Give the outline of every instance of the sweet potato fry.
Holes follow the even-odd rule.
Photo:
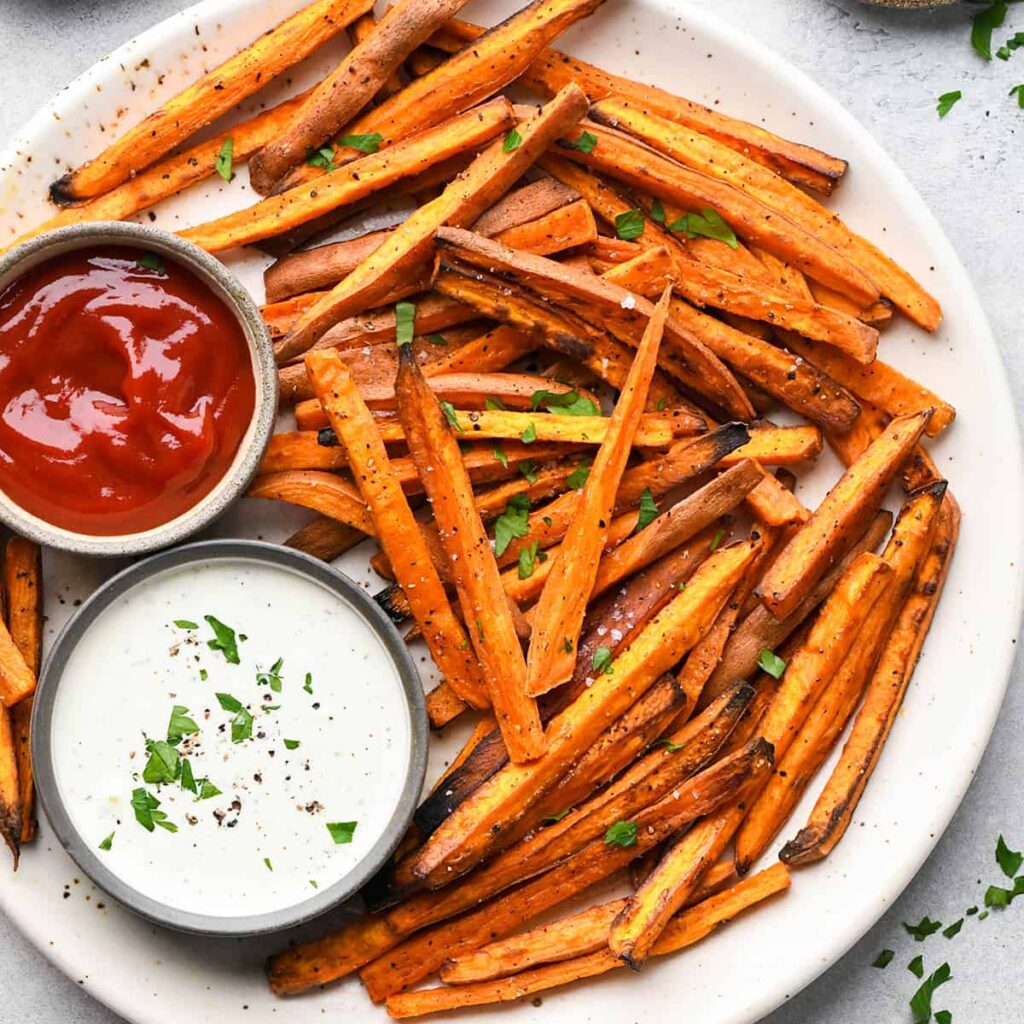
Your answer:
[[[532,338],[522,334],[507,326],[499,325],[423,369],[428,378],[435,374],[469,372],[488,373],[504,370],[535,349],[538,343]]]
[[[809,864],[826,857],[844,835],[898,713],[941,594],[958,534],[959,510],[947,491],[940,513],[931,548],[919,567],[910,593],[902,607],[869,683],[865,697],[839,761],[818,799],[804,828],[783,847],[779,857],[789,865]]]
[[[18,864],[23,823],[17,759],[17,742],[11,723],[11,713],[4,707],[0,707],[0,834],[11,852],[15,869]]]
[[[584,126],[598,141],[587,153],[572,145],[575,139],[565,139],[559,152],[573,160],[677,205],[689,213],[711,208],[724,218],[736,235],[794,265],[812,279],[817,280],[860,304],[868,305],[880,297],[878,287],[852,262],[788,217],[736,186],[685,167],[633,138],[588,120]]]
[[[579,90],[570,87],[553,99],[534,117],[518,124],[520,144],[511,150],[501,141],[492,142],[470,165],[465,172],[450,182],[438,197],[420,207],[399,227],[393,231],[379,248],[304,316],[278,347],[278,357],[283,360],[303,352],[334,323],[364,307],[377,296],[388,290],[388,283],[397,269],[425,261],[432,252],[435,232],[443,225],[471,223],[512,185],[560,133],[579,120],[586,108],[586,99]],[[393,152],[404,144],[399,143],[388,151]]]
[[[633,442],[639,436],[638,423],[655,367],[667,316],[670,291],[666,290],[653,313],[585,484],[571,525],[554,560],[537,605],[527,662],[527,692],[536,697],[565,682],[572,674],[579,635],[598,569],[619,484]]]
[[[365,515],[383,527],[380,541],[402,586],[434,660],[459,698],[479,707],[487,703],[479,667],[469,650],[465,631],[450,606],[417,523],[391,471],[387,453],[377,435],[370,416],[340,358],[334,353],[318,353],[307,356],[307,367],[337,435],[346,447],[363,499]]]
[[[447,682],[443,682],[427,694],[426,703],[428,719],[432,728],[441,729],[461,714],[468,706],[455,692]]]
[[[493,237],[503,245],[538,255],[547,256],[586,244],[597,237],[597,227],[590,207],[581,199],[551,212],[538,219],[506,230]]]
[[[772,209],[834,249],[878,286],[882,294],[919,325],[928,330],[935,330],[941,319],[941,310],[937,302],[904,270],[869,242],[849,230],[839,217],[801,190],[748,158],[690,129],[683,128],[643,110],[643,106],[626,99],[609,98],[600,102],[592,109],[591,116],[629,132],[684,166],[736,187]],[[879,297],[859,297],[820,278],[797,260],[791,259],[783,252],[764,245],[765,249],[793,264],[808,275],[862,305],[869,305]]]
[[[545,49],[521,76],[522,84],[544,95],[550,95],[569,81],[575,81],[593,102],[614,96],[628,98],[638,105],[679,124],[695,129],[758,162],[793,182],[828,195],[846,172],[847,162],[809,146],[782,138],[763,127],[733,118],[688,99],[678,97],[661,89],[612,74],[572,56],[553,49]],[[485,30],[454,18],[430,43],[444,47],[459,46],[477,38]]]
[[[354,46],[365,42],[376,30],[379,22],[372,10],[356,20],[349,28],[348,33]],[[381,103],[405,87],[397,69],[387,76],[384,83],[378,91],[374,98],[375,103]]]
[[[818,367],[856,396],[893,417],[910,415],[932,409],[932,414],[925,429],[926,436],[935,437],[952,423],[956,414],[955,408],[925,387],[884,362],[876,360],[868,365],[858,365],[841,354],[804,341],[790,338],[786,342],[796,353]]]
[[[302,225],[374,193],[404,178],[409,178],[452,156],[474,150],[508,128],[513,120],[511,107],[506,100],[498,99],[385,149],[362,156],[359,160],[337,168],[318,179],[315,187],[299,186],[212,221],[178,232],[182,237],[211,252],[218,252],[259,241]],[[365,308],[392,288],[390,278],[360,308]],[[342,315],[359,311],[353,306]]]
[[[771,753],[768,745],[759,740],[723,759],[678,788],[678,799],[673,793],[635,815],[637,843],[629,847],[613,846],[600,836],[546,874],[455,920],[417,934],[359,972],[371,998],[378,1001],[418,981],[439,967],[446,959],[509,932],[541,912],[568,899],[632,861],[701,813],[700,808],[715,807],[732,797],[753,780],[761,780],[770,769]]]
[[[285,256],[275,262],[264,273],[264,288],[267,303],[275,303],[332,286],[342,279],[382,244],[389,232],[381,229],[349,239],[308,249]]]
[[[326,516],[318,516],[298,530],[283,542],[284,546],[290,547],[326,561],[331,561],[366,539],[366,535],[353,527]]]
[[[887,300],[883,299],[867,307],[861,307],[830,289],[816,282],[808,282],[809,290],[816,301],[827,307],[854,317],[876,328],[884,327],[893,320],[893,307]]]
[[[718,695],[736,679],[747,678],[756,671],[759,656],[763,649],[778,651],[781,646],[832,591],[839,580],[862,552],[875,550],[889,530],[892,518],[888,511],[880,511],[850,549],[821,580],[807,597],[790,616],[782,620],[776,620],[760,602],[749,612],[733,633],[725,649],[721,660],[706,684],[705,700]]]
[[[479,217],[473,224],[474,231],[487,237],[494,237],[521,225],[538,219],[576,202],[581,197],[575,190],[551,178],[544,178],[512,190]]]
[[[286,470],[257,477],[246,492],[248,497],[282,501],[311,509],[348,525],[370,536],[376,536],[376,527],[364,501],[355,487],[333,473],[314,470]]]
[[[40,547],[34,542],[16,535],[7,542],[4,569],[8,627],[12,639],[31,673],[38,678],[42,660],[43,584]],[[21,818],[20,842],[24,844],[33,840],[37,834],[34,810],[34,776],[31,757],[30,728],[33,699],[29,697],[21,701],[10,710],[15,749]]]
[[[187,87],[187,88],[129,130],[97,156],[51,184],[50,198],[60,206],[99,196],[129,180],[134,173],[144,170],[172,149],[299,62],[372,7],[372,0],[315,0]]]
[[[725,456],[720,462],[720,466],[733,466],[747,459],[755,460],[763,465],[786,466],[812,459],[819,454],[822,448],[822,433],[816,426],[804,425],[781,427],[768,423],[750,425],[750,440],[744,445]]]
[[[929,549],[946,488],[944,483],[919,491],[904,504],[882,556],[892,570],[892,581],[873,606],[854,644],[820,695],[765,788],[752,803],[735,840],[735,859],[738,872],[743,875],[765,850],[789,816],[811,778],[820,767],[841,734],[860,697],[912,583],[915,572]]]
[[[512,1001],[546,990],[623,967],[624,963],[605,948],[591,953],[527,970],[508,978],[424,989],[391,995],[386,1002],[388,1012],[393,1018],[401,1019],[465,1007]],[[697,942],[751,907],[790,888],[790,877],[784,866],[777,864],[732,886],[721,893],[710,897],[680,914],[671,921],[652,951],[652,955],[662,955],[680,950]]]
[[[455,438],[408,345],[400,346],[399,373],[395,385],[399,415],[409,448],[433,508],[442,547],[449,558],[464,619],[470,626],[470,639],[479,659],[492,707],[510,757],[518,763],[539,757],[544,752],[544,736],[535,702],[526,696],[526,664],[494,557],[479,514],[474,505],[472,488]]]
[[[309,150],[317,150],[341,130],[372,98],[409,54],[464,5],[467,0],[398,0],[387,11],[372,32],[354,46],[333,71],[319,83],[283,132],[250,160],[250,181],[255,191],[264,195],[290,170],[304,161]]]
[[[784,526],[805,523],[810,517],[811,513],[791,491],[780,484],[776,477],[768,473],[764,473],[760,482],[748,495],[747,502],[756,517],[769,526]]]
[[[449,256],[492,274],[509,277],[548,300],[565,306],[578,316],[611,333],[621,341],[636,347],[652,314],[652,306],[647,300],[590,274],[580,272],[548,259],[512,250],[493,240],[454,228],[446,228],[438,232],[438,244],[443,254],[442,265]],[[672,350],[661,359],[662,366],[693,391],[707,397],[719,407],[749,419],[749,406],[732,376],[699,338],[678,330],[668,321],[665,333],[665,346]]]
[[[275,136],[298,109],[307,94],[303,93],[226,129],[214,137],[179,153],[173,154],[134,176],[123,184],[94,199],[62,209],[49,219],[5,245],[0,245],[0,254],[41,233],[74,223],[125,220],[133,214],[146,209],[215,173],[217,157],[228,139],[231,143],[233,160],[236,165],[243,162]]]
[[[930,410],[893,420],[886,430],[844,474],[815,511],[808,523],[793,538],[766,574],[760,585],[761,598],[768,610],[778,619],[787,617],[807,595],[826,570],[849,546],[852,537],[861,532],[877,510],[886,491],[920,437],[930,416]]]
[[[32,695],[36,684],[36,674],[32,671],[5,624],[0,620],[0,704],[9,709],[13,709],[16,705]]]
[[[604,674],[574,703],[553,719],[548,729],[548,750],[533,763],[506,766],[482,786],[443,823],[416,855],[410,873],[432,888],[468,870],[494,848],[504,831],[523,815],[589,746],[609,721],[625,711],[650,685],[681,658],[712,621],[756,550],[752,545],[742,544],[716,551],[689,581],[687,588],[676,596],[650,623],[614,663],[614,672]]]

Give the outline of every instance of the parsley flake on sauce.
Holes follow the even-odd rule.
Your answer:
[[[111,850],[116,830],[113,831],[98,844],[98,848],[103,851],[106,852]]]
[[[268,671],[261,671],[257,672],[257,684],[262,687],[267,687],[274,692],[280,693],[282,689],[282,678],[280,673],[283,666],[283,658],[279,657]]]
[[[199,628],[199,624],[190,620],[182,619],[176,619],[173,623],[176,627],[187,630],[195,630]]]
[[[308,693],[313,694],[312,677],[311,673],[307,672],[305,678],[303,686],[303,690]]]
[[[342,845],[351,843],[358,823],[354,821],[348,822],[330,822],[325,824],[335,844]]]
[[[146,750],[149,756],[142,774],[143,779],[146,783],[155,785],[172,783],[178,780],[181,768],[179,752],[170,744],[161,740],[146,739]]]
[[[253,723],[253,718],[251,713],[244,707],[235,715],[231,722],[231,741],[236,744],[243,742],[252,737]]]
[[[178,826],[166,819],[166,814],[158,809],[161,802],[144,788],[140,787],[133,790],[131,801],[136,820],[149,832],[153,832],[155,827],[160,827],[172,833],[178,832]]]
[[[174,745],[179,744],[185,735],[193,734],[199,732],[199,725],[188,715],[188,708],[182,705],[173,705],[167,729],[167,742]]]
[[[297,749],[300,745],[300,741],[293,739],[284,739],[283,742],[287,750],[292,750]]]
[[[212,650],[218,650],[222,652],[226,661],[231,664],[240,664],[237,643],[236,631],[211,615],[207,615],[203,617],[214,632],[214,638],[207,641],[207,646]]]

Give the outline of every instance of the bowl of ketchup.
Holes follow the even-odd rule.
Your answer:
[[[277,402],[277,373],[270,339],[255,302],[236,279],[212,256],[176,236],[147,226],[124,223],[89,223],[65,227],[30,240],[0,258],[0,520],[18,532],[51,547],[92,555],[132,555],[174,544],[207,525],[244,491],[259,462],[272,431]]]

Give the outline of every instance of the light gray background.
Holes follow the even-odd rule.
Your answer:
[[[944,227],[980,292],[1005,359],[1019,410],[1024,406],[1024,357],[1018,341],[1024,315],[1024,269],[1020,260],[1024,195],[1024,114],[1006,94],[1011,86],[1024,80],[1024,49],[1009,63],[986,64],[970,50],[968,16],[962,8],[929,13],[878,10],[847,0],[715,0],[718,16],[752,33],[825,86],[878,137],[914,183]],[[851,1024],[911,1021],[906,1002],[918,983],[903,967],[916,952],[925,952],[930,966],[948,958],[955,978],[936,999],[936,1008],[950,1008],[958,1024],[1019,1019],[1024,1000],[1024,909],[1017,907],[965,928],[951,943],[939,935],[916,947],[900,924],[928,915],[949,922],[982,898],[986,885],[999,879],[992,855],[997,834],[1004,831],[1011,845],[1024,846],[1024,691],[1015,683],[1023,664],[1018,656],[1011,688],[990,746],[964,804],[924,869],[889,913],[839,964],[768,1019],[764,1024]],[[191,2],[187,0],[0,0],[0,41],[5,56],[0,65],[0,133],[7,137],[50,95],[120,43]],[[68,1024],[114,1024],[119,1020],[51,966],[0,913],[0,1020]],[[965,97],[944,122],[935,118],[935,97],[958,87]],[[997,32],[998,39],[1024,28],[1023,3]],[[883,973],[870,965],[882,947],[897,949],[897,960]],[[968,700],[974,680],[950,680]]]

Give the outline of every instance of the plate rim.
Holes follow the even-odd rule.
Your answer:
[[[728,49],[738,49],[792,91],[810,93],[835,122],[839,123],[885,172],[887,183],[897,191],[917,235],[938,252],[936,261],[953,272],[971,305],[968,314],[981,343],[975,347],[990,385],[997,389],[1010,426],[1002,440],[1013,472],[1008,500],[1017,511],[1024,512],[1024,439],[1002,354],[972,280],[938,220],[900,166],[864,124],[814,78],[752,35],[747,28],[729,24],[700,7],[700,0],[636,0],[685,22]],[[730,1017],[731,1024],[752,1024],[801,992],[846,955],[903,892],[935,850],[970,787],[989,742],[1009,684],[1015,652],[1011,642],[989,655],[992,672],[986,685],[991,694],[987,716],[978,723],[977,738],[954,780],[936,793],[935,832],[901,859],[902,870],[895,874],[881,904],[866,900],[846,913],[835,930],[842,933],[833,955],[808,961],[799,977],[777,991],[760,991]],[[174,21],[184,21],[200,10],[215,9],[226,17],[236,17],[247,8],[247,0],[199,0],[128,39],[106,56],[101,57],[45,102],[0,151],[0,170],[6,169],[15,157],[19,143],[38,133],[59,105],[87,92],[103,65],[123,52],[161,36]],[[138,1008],[118,1003],[116,986],[110,986],[109,999],[95,977],[87,988],[91,996],[116,1013],[140,1024],[148,1024],[157,1018],[138,1014]],[[33,945],[65,975],[71,977],[58,949],[46,945],[5,902],[0,907]],[[1018,573],[1008,622],[1019,636],[1024,615],[1024,575]],[[1024,530],[1014,538],[1011,562],[1024,563]],[[290,0],[289,9],[297,9],[303,0]]]

